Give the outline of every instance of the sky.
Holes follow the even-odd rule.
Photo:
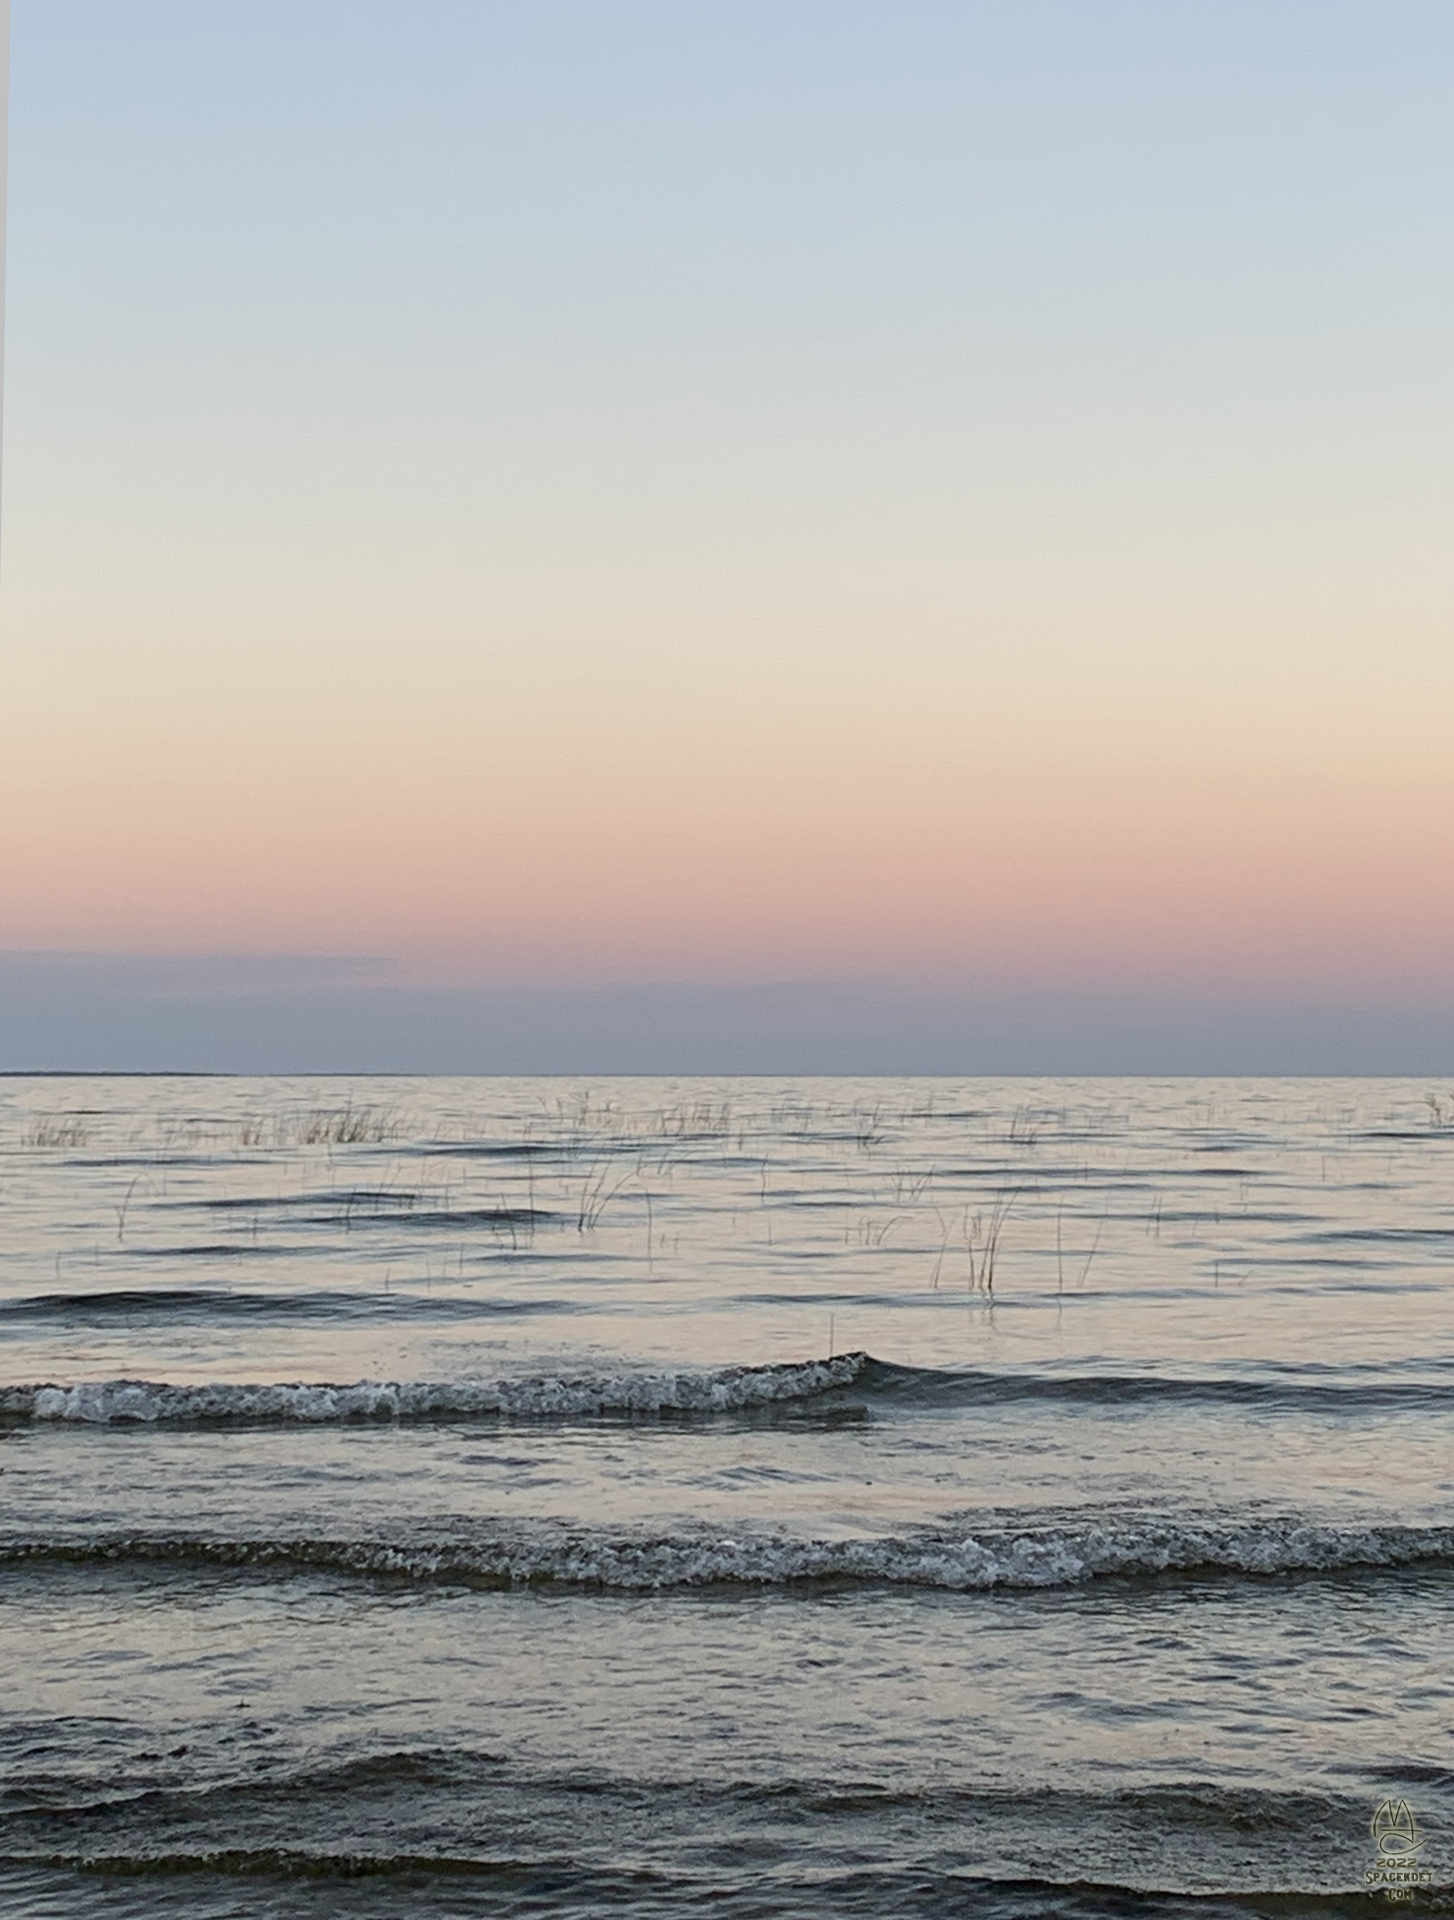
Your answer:
[[[13,0],[0,671],[0,1066],[834,1070],[1454,1071],[1454,371],[1453,14],[1443,0],[769,0]]]

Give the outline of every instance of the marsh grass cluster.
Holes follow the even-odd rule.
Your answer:
[[[80,1150],[88,1145],[91,1138],[91,1130],[78,1115],[37,1117],[26,1126],[22,1134],[22,1143],[26,1148]]]
[[[1160,1149],[1201,1176],[1168,1209],[1159,1186],[1139,1195],[1124,1149],[1128,1121],[1116,1095],[1069,1109],[1032,1104],[968,1106],[922,1097],[845,1100],[805,1097],[811,1090],[639,1100],[623,1084],[560,1093],[543,1082],[509,1113],[457,1104],[446,1112],[351,1098],[329,1104],[304,1096],[188,1114],[93,1107],[11,1114],[0,1151],[84,1156],[86,1166],[114,1168],[113,1215],[97,1234],[137,1256],[160,1250],[184,1207],[204,1208],[210,1227],[249,1253],[287,1226],[307,1246],[329,1230],[372,1237],[400,1260],[428,1261],[447,1237],[451,1272],[478,1278],[502,1255],[541,1255],[538,1235],[598,1236],[594,1251],[611,1259],[659,1261],[678,1253],[827,1259],[838,1250],[879,1284],[993,1299],[998,1291],[1083,1292],[1097,1263],[1200,1261],[1213,1286],[1238,1267],[1237,1219],[1257,1201],[1229,1156],[1256,1140],[1244,1112],[1229,1112],[1223,1140],[1174,1120]],[[1364,1141],[1389,1141],[1389,1152],[1438,1152],[1454,1127],[1454,1097],[1434,1091],[1405,1101],[1380,1127],[1352,1109],[1326,1115],[1323,1178],[1337,1177],[1337,1155]],[[224,1173],[232,1160],[237,1177],[218,1197],[188,1201],[202,1166]]]

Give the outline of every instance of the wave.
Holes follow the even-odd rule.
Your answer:
[[[34,1889],[44,1910],[77,1912],[84,1882],[59,1888],[46,1874],[101,1876],[109,1915],[126,1880],[190,1879],[188,1912],[235,1913],[238,1881],[348,1881],[350,1913],[387,1914],[456,1915],[485,1898],[492,1913],[617,1912],[642,1920],[708,1909],[728,1920],[772,1915],[974,1920],[1103,1920],[1108,1913],[1171,1916],[1367,1913],[1367,1794],[1217,1785],[1193,1779],[1100,1790],[889,1781],[846,1776],[715,1779],[618,1776],[593,1768],[540,1773],[497,1756],[457,1750],[405,1751],[200,1783],[192,1770],[132,1781],[100,1801],[72,1795],[35,1804],[10,1822],[0,1845],[8,1886]],[[152,1912],[160,1887],[139,1892],[133,1912]],[[1447,1888],[1425,1890],[1425,1905],[1447,1912]]]
[[[449,1538],[221,1537],[190,1533],[0,1540],[0,1567],[127,1565],[359,1577],[428,1585],[619,1592],[896,1587],[958,1592],[1073,1588],[1104,1580],[1225,1575],[1265,1577],[1454,1567],[1454,1526],[1327,1525],[1291,1518],[1245,1523],[1128,1518],[1078,1525],[1027,1525],[823,1539],[741,1530],[731,1536],[703,1529],[656,1537],[567,1527],[516,1530]]]
[[[1454,1378],[1377,1378],[1374,1367],[1316,1367],[1265,1369],[1254,1375],[1183,1375],[1152,1373],[1058,1372],[1018,1373],[907,1367],[868,1358],[857,1385],[862,1391],[902,1404],[945,1405],[1045,1400],[1113,1404],[1177,1402],[1299,1408],[1311,1411],[1353,1411],[1365,1407],[1454,1407]],[[1421,1361],[1425,1374],[1447,1371],[1447,1362]]]
[[[391,1920],[404,1910],[416,1920],[455,1920],[463,1912],[487,1911],[501,1920],[534,1920],[544,1911],[639,1920],[677,1920],[685,1912],[709,1911],[720,1920],[968,1920],[1105,1920],[1109,1914],[1147,1920],[1263,1920],[1270,1911],[1294,1920],[1361,1920],[1380,1911],[1350,1871],[1341,1885],[1318,1887],[1284,1876],[1259,1893],[1250,1888],[1218,1893],[1089,1876],[1068,1880],[886,1864],[818,1864],[797,1875],[746,1870],[734,1862],[711,1869],[658,1870],[639,1864],[585,1865],[548,1851],[513,1858],[325,1851],[298,1847],[220,1848],[172,1853],[0,1855],[0,1866],[29,1911],[107,1917],[151,1915],[168,1880],[185,1886],[189,1913],[210,1920],[235,1916],[239,1881],[273,1896],[300,1880],[326,1895],[346,1885],[349,1914]],[[1446,1889],[1421,1890],[1420,1913],[1453,1912]]]
[[[680,1805],[693,1815],[706,1805],[742,1806],[828,1816],[903,1810],[933,1813],[953,1822],[977,1813],[994,1820],[1018,1811],[1042,1820],[1073,1815],[1100,1821],[1120,1813],[1164,1827],[1305,1830],[1321,1822],[1359,1818],[1366,1796],[1349,1788],[1231,1784],[1191,1778],[1105,1788],[997,1780],[913,1781],[848,1773],[693,1778],[620,1775],[598,1767],[537,1768],[519,1754],[465,1745],[379,1747],[339,1758],[306,1758],[248,1775],[198,1779],[195,1754],[184,1768],[164,1765],[193,1753],[192,1748],[142,1757],[162,1763],[155,1774],[129,1769],[102,1786],[93,1772],[25,1779],[10,1789],[8,1796],[30,1813],[67,1818],[139,1810],[151,1818],[170,1798],[189,1817],[219,1802],[230,1810],[262,1798],[319,1804],[368,1792],[417,1789],[430,1795],[470,1789],[514,1790],[634,1803],[656,1815]],[[1450,1768],[1408,1763],[1378,1770],[1378,1784],[1448,1788],[1454,1781]],[[1343,1770],[1365,1786],[1365,1770],[1350,1765]]]
[[[1257,1375],[1189,1376],[1148,1373],[1018,1373],[903,1367],[858,1351],[828,1359],[720,1369],[621,1370],[462,1380],[179,1384],[123,1379],[102,1382],[21,1384],[0,1388],[0,1423],[46,1422],[98,1426],[322,1424],[445,1421],[496,1416],[535,1418],[685,1416],[739,1412],[797,1402],[935,1408],[1035,1401],[1120,1405],[1143,1403],[1204,1403],[1335,1412],[1398,1408],[1454,1408],[1454,1368],[1437,1360],[1422,1362],[1420,1379],[1379,1377],[1375,1367],[1266,1370]],[[6,1317],[46,1319],[184,1313],[311,1317],[322,1300],[327,1318],[396,1314],[468,1318],[574,1309],[564,1301],[502,1302],[454,1297],[321,1295],[288,1296],[188,1289],[139,1290],[109,1294],[36,1296],[0,1309]]]
[[[540,1375],[482,1381],[230,1384],[179,1385],[123,1380],[66,1386],[50,1384],[0,1388],[0,1420],[100,1425],[327,1423],[442,1420],[485,1416],[560,1417],[619,1414],[640,1416],[729,1412],[812,1398],[856,1382],[869,1362],[867,1354],[855,1353],[827,1360],[703,1371]]]

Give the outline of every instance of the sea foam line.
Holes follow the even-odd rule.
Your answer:
[[[1394,1569],[1454,1563],[1454,1527],[1332,1526],[1289,1519],[1248,1525],[1130,1520],[1090,1525],[823,1539],[743,1531],[729,1536],[704,1530],[663,1537],[609,1535],[595,1530],[563,1528],[468,1539],[220,1538],[202,1535],[103,1535],[0,1541],[0,1566],[136,1564],[354,1576],[501,1589],[544,1587],[630,1592],[703,1589],[888,1586],[936,1589],[951,1592],[1074,1587],[1109,1577],[1324,1574],[1363,1569]]]
[[[497,1415],[560,1417],[615,1413],[640,1415],[725,1412],[805,1399],[854,1383],[868,1363],[867,1354],[853,1353],[828,1360],[697,1372],[561,1374],[479,1381],[231,1384],[183,1385],[127,1380],[66,1385],[46,1384],[0,1388],[0,1418],[8,1420],[104,1425],[327,1423],[424,1420]]]

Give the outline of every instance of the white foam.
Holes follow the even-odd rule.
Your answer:
[[[1069,1587],[1108,1577],[1225,1573],[1258,1576],[1400,1568],[1454,1560],[1454,1527],[1334,1526],[1286,1520],[1238,1526],[1122,1521],[1093,1526],[815,1540],[780,1534],[695,1532],[665,1537],[613,1536],[591,1529],[540,1529],[484,1538],[436,1540],[97,1536],[0,1544],[0,1562],[48,1559],[315,1570],[502,1587],[544,1585],[632,1592],[728,1586],[786,1589],[798,1584],[887,1585],[959,1591]]]
[[[1391,1566],[1454,1557],[1454,1528],[1336,1527],[1286,1522],[1241,1527],[1122,1523],[1084,1529],[1041,1529],[1014,1534],[945,1534],[818,1540],[763,1535],[607,1539],[595,1534],[532,1538],[490,1545],[388,1546],[358,1544],[347,1556],[358,1569],[447,1578],[453,1576],[508,1583],[556,1583],[634,1590],[728,1585],[785,1586],[801,1583],[889,1584],[955,1591],[1068,1587],[1104,1577],[1218,1570],[1256,1575]]]
[[[720,1412],[804,1399],[853,1383],[868,1362],[860,1353],[809,1363],[695,1372],[567,1374],[450,1382],[385,1382],[174,1385],[140,1380],[18,1387],[0,1390],[0,1416],[87,1425],[224,1422],[247,1423],[291,1422],[313,1424],[374,1420],[422,1420],[495,1414],[544,1417],[618,1413],[639,1414]]]

